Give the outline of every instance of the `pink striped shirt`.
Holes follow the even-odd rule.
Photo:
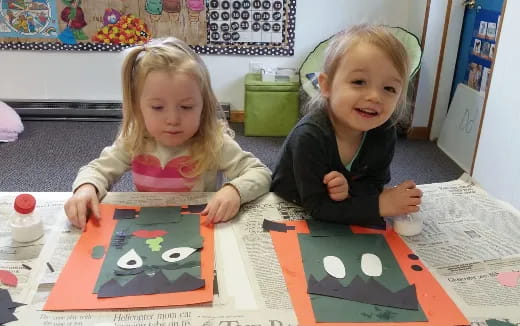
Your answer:
[[[132,161],[132,173],[135,186],[138,191],[145,192],[190,192],[199,178],[188,178],[183,176],[181,172],[187,173],[193,169],[193,164],[190,164],[190,156],[183,156],[177,157],[171,160],[163,167],[162,167],[159,159],[153,155],[143,154],[135,157]]]

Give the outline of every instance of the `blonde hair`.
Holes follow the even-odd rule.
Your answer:
[[[341,60],[348,51],[360,43],[366,42],[377,47],[383,51],[391,61],[401,78],[403,83],[401,92],[397,107],[391,118],[394,124],[407,114],[406,97],[408,86],[410,68],[409,67],[409,57],[403,44],[392,33],[387,26],[379,25],[373,25],[364,24],[360,25],[356,25],[335,35],[331,40],[325,51],[323,67],[322,72],[326,74],[331,84],[334,78]],[[327,99],[318,92],[307,104],[307,109],[328,109]]]
[[[187,45],[182,41],[172,37],[154,40],[144,45],[136,46],[124,51],[126,55],[122,67],[123,119],[118,138],[132,157],[142,153],[150,147],[157,145],[146,129],[140,106],[140,98],[145,80],[149,73],[155,71],[163,71],[175,73],[180,72],[190,74],[197,82],[200,88],[203,102],[199,128],[195,135],[190,139],[188,145],[192,160],[186,164],[194,164],[194,169],[180,169],[180,171],[189,170],[183,174],[187,177],[196,176],[215,166],[219,152],[223,143],[223,132],[228,130],[226,121],[220,118],[224,116],[211,86],[209,73],[206,66],[200,57]]]

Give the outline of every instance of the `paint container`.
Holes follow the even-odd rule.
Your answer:
[[[14,204],[14,212],[10,219],[10,223],[12,238],[14,241],[21,242],[30,242],[39,239],[44,233],[43,225],[40,217],[35,212],[36,200],[31,194],[21,194],[16,197]]]
[[[417,235],[422,232],[423,226],[423,218],[418,214],[406,214],[408,215],[399,216],[392,219],[393,225],[395,232],[403,236],[412,236]]]

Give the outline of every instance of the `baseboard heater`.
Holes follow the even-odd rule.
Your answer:
[[[5,103],[13,108],[20,116],[24,120],[65,120],[88,121],[117,121],[121,120],[121,103],[117,102],[81,102],[59,101],[6,101]]]
[[[15,109],[23,120],[63,120],[86,121],[118,121],[122,119],[121,102],[87,102],[53,101],[5,101],[6,104]],[[220,103],[227,119],[230,119],[230,103]]]

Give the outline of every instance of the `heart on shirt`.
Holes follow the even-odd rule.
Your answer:
[[[195,168],[190,156],[181,156],[170,160],[163,168],[160,161],[155,155],[143,154],[135,157],[132,162],[132,173],[135,185],[138,191],[155,192],[190,192],[198,178],[184,177],[190,172]]]

